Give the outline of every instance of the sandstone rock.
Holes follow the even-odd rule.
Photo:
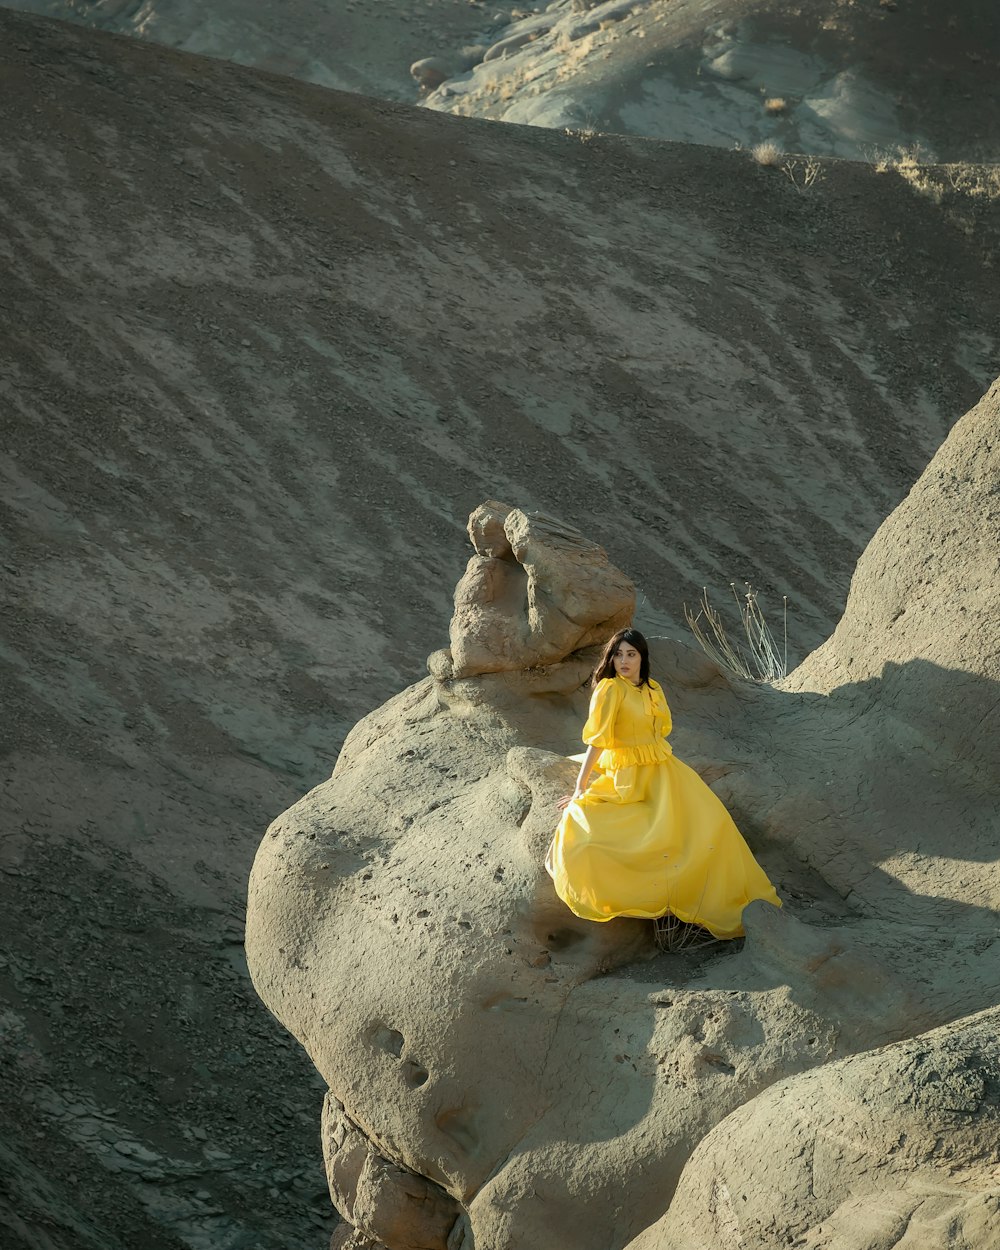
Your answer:
[[[347,1224],[341,1223],[334,1230],[329,1245],[329,1250],[387,1250],[387,1248],[365,1236]]]
[[[327,1144],[332,1191],[394,1250],[413,1242],[404,1218],[411,1172],[427,1179],[440,1212],[458,1212],[447,1250],[472,1243],[495,1250],[600,1250],[623,1245],[663,1217],[685,1164],[710,1130],[785,1080],[996,1005],[1000,972],[995,936],[999,894],[996,775],[969,771],[965,727],[927,738],[926,699],[953,715],[963,701],[980,725],[976,759],[992,759],[996,621],[990,563],[999,538],[992,498],[1000,387],[995,387],[950,438],[864,558],[843,620],[850,660],[835,637],[780,689],[741,684],[680,642],[653,641],[653,669],[669,691],[678,754],[703,771],[730,806],[786,902],[782,913],[756,903],[745,912],[746,939],[700,956],[656,954],[647,924],[623,919],[596,926],[575,919],[554,895],[542,865],[586,707],[585,679],[598,637],[624,614],[624,580],[591,545],[552,521],[485,504],[469,522],[477,554],[457,590],[451,661],[364,720],[348,736],[332,778],[275,821],[259,852],[251,880],[246,948],[257,991],[306,1047],[351,1124],[364,1134],[343,1168]],[[906,639],[891,648],[886,630],[897,583],[914,612]],[[962,642],[937,637],[936,622],[967,598],[976,603]],[[864,1228],[866,1199],[846,1188],[843,1228]],[[388,1176],[383,1217],[375,1185],[358,1182],[366,1166]],[[742,1159],[762,1151],[744,1135],[733,1140]],[[900,569],[896,581],[864,573],[867,566]],[[906,1106],[906,1073],[893,1097]]]
[[[830,695],[851,687],[877,688],[879,700],[909,725],[927,749],[979,771],[983,783],[993,787],[1000,776],[1000,735],[996,733],[1000,669],[997,629],[1000,611],[1000,383],[996,383],[978,405],[959,422],[904,501],[883,524],[858,562],[844,616],[829,641],[812,654],[794,674],[788,688]]]
[[[490,46],[484,54],[483,61],[488,62],[505,58],[534,39],[548,28],[544,26],[540,28],[534,26],[529,30],[520,30]]]
[[[439,53],[413,62],[410,67],[410,76],[415,80],[422,91],[427,92],[434,90],[449,78],[463,73],[482,60],[487,51],[486,46],[478,44],[467,44],[457,51],[444,54]]]
[[[469,518],[467,528],[471,542],[477,554],[482,557],[502,559],[510,557],[512,553],[511,545],[504,529],[504,524],[513,509],[507,505],[496,501],[488,501],[475,509]]]
[[[374,1246],[385,1243],[398,1250],[447,1250],[448,1238],[460,1214],[459,1204],[434,1183],[413,1172],[395,1165],[379,1155],[367,1137],[351,1121],[338,1101],[328,1094],[324,1106],[322,1136],[331,1194],[334,1202],[362,1239],[366,1238]],[[395,1041],[387,1038],[390,1050]]]
[[[454,66],[445,58],[434,56],[421,59],[410,65],[410,74],[422,90],[431,91],[438,87],[450,76],[456,72]]]
[[[571,527],[538,513],[528,514],[491,500],[472,513],[467,528],[476,551],[455,591],[455,610],[450,627],[452,676],[460,678],[491,672],[520,671],[561,661],[572,653],[600,642],[632,619],[636,596],[631,582],[609,563],[605,551]],[[432,671],[443,674],[442,660],[436,657]]]
[[[1000,1197],[996,1169],[996,1145],[1000,1132],[1000,1011],[990,1010],[899,1044],[778,1083],[723,1121],[699,1146],[686,1167],[668,1215],[631,1243],[628,1250],[702,1250],[707,1246],[898,1247],[902,1250],[980,1250],[996,1244],[1000,1230]]]

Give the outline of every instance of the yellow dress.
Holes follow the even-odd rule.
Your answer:
[[[741,912],[751,900],[762,899],[780,907],[775,889],[753,856],[722,802],[692,769],[676,758],[665,738],[671,728],[671,716],[661,687],[654,681],[639,687],[618,676],[603,680],[595,687],[582,741],[601,749],[596,774],[584,793],[564,810],[545,863],[560,898],[581,918],[603,922],[618,916],[653,918],[669,913],[688,923],[700,924],[721,939],[742,936]]]

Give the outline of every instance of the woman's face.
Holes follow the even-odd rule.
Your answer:
[[[635,684],[639,683],[641,667],[641,654],[630,642],[622,641],[614,653],[613,658],[615,670],[618,675]]]

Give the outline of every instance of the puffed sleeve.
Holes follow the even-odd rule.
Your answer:
[[[584,743],[604,750],[612,746],[614,739],[613,730],[618,711],[625,693],[622,683],[609,678],[601,680],[595,688],[591,700],[588,717],[583,729],[582,736]]]
[[[669,735],[672,728],[672,717],[662,688],[658,682],[651,681],[650,685],[652,694],[652,709],[654,721],[654,737],[658,739]]]

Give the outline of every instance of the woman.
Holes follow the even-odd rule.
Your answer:
[[[644,635],[628,627],[612,636],[593,674],[593,694],[582,736],[587,748],[573,794],[558,800],[564,811],[545,862],[558,894],[578,917],[603,922],[618,916],[656,918],[669,913],[685,922],[702,926],[721,939],[742,936],[741,912],[750,901],[760,898],[780,907],[774,887],[756,861],[723,804],[694,771],[674,757],[665,737],[671,730],[671,717],[661,686],[650,678],[648,648]]]

